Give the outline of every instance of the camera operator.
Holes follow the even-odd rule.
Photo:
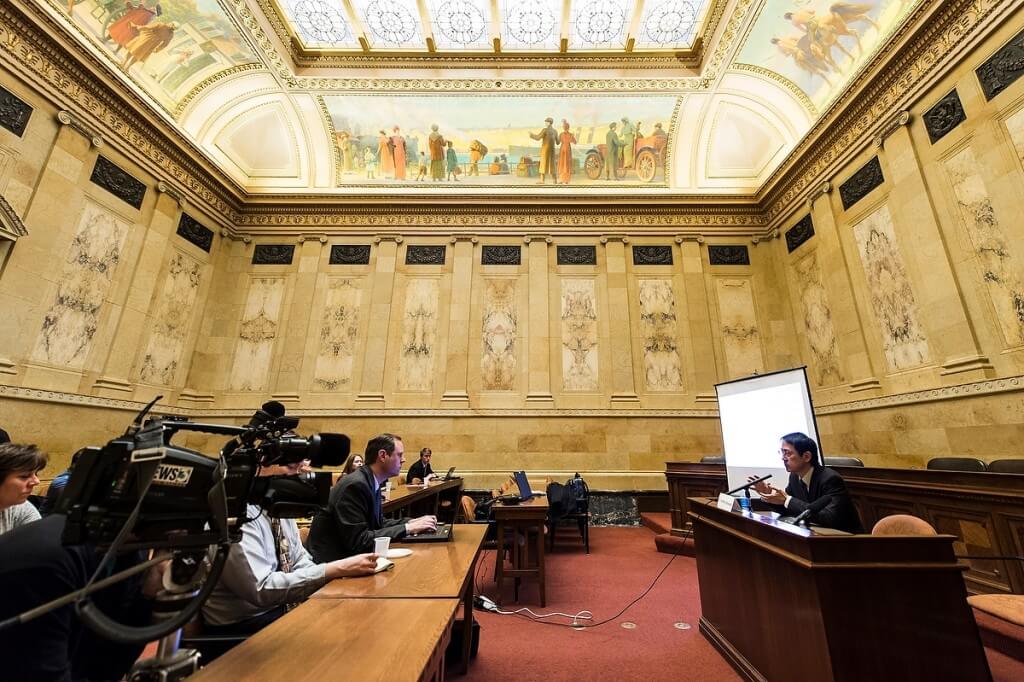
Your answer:
[[[120,679],[127,673],[144,648],[143,644],[132,645],[118,644],[101,637],[85,626],[77,616],[73,605],[66,605],[25,623],[16,625],[0,634],[0,679],[40,682],[101,681]],[[84,587],[100,563],[100,554],[89,545],[63,546],[61,538],[66,520],[64,514],[54,514],[37,522],[17,528],[0,537],[0,619],[6,619]],[[93,601],[103,611],[130,625],[144,625],[150,621],[152,599],[159,589],[164,564],[148,569],[144,577],[125,580],[93,594]],[[140,560],[138,552],[122,556],[112,570],[120,570]]]
[[[218,635],[254,633],[285,613],[290,606],[303,600],[328,581],[336,578],[372,574],[376,565],[376,554],[363,554],[327,563],[315,563],[301,543],[296,522],[292,519],[277,519],[269,517],[259,506],[249,505],[246,512],[253,520],[243,526],[241,542],[232,546],[221,578],[203,607],[204,634]],[[285,466],[266,467],[260,471],[261,476],[298,474],[308,469],[309,460]]]

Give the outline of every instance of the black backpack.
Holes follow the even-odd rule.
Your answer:
[[[589,488],[584,479],[577,472],[573,478],[567,481],[566,486],[571,492],[572,497],[575,503],[575,511],[581,513],[587,511],[589,499]]]

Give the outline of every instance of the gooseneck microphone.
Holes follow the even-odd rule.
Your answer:
[[[793,520],[793,524],[797,525],[806,519],[809,525],[809,517],[817,513],[826,507],[832,500],[832,496],[823,496],[810,503],[807,509],[802,512]]]
[[[747,490],[753,486],[772,477],[772,474],[768,474],[766,475],[752,480],[745,484],[727,492],[726,495],[732,495],[743,490]]]

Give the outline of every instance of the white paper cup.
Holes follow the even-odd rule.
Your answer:
[[[387,557],[390,543],[390,537],[379,537],[375,539],[374,548],[374,552],[377,556],[385,558]]]

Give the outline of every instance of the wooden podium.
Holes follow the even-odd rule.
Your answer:
[[[833,680],[864,681],[928,679],[970,681],[991,679],[979,633],[969,606],[962,573],[966,568],[954,558],[953,536],[887,536],[824,534],[778,522],[767,515],[724,511],[705,498],[689,498],[689,516],[694,531],[702,611],[700,631],[747,680]]]

